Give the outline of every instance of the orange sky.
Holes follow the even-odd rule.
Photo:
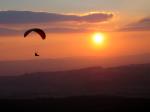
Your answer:
[[[2,60],[6,60],[35,59],[34,54],[35,49],[37,49],[41,56],[37,58],[59,58],[66,57],[87,56],[96,56],[111,57],[124,55],[137,54],[148,53],[150,50],[148,46],[149,46],[150,37],[149,39],[150,32],[105,32],[105,38],[104,42],[100,45],[99,46],[95,46],[91,38],[92,38],[93,33],[79,33],[59,34],[49,34],[47,35],[47,39],[43,41],[36,34],[34,38],[32,34],[29,38],[18,37],[10,38],[4,38],[0,40],[1,45],[0,50],[1,53],[0,58]]]
[[[93,4],[91,4],[92,1],[88,0],[87,3],[81,1],[77,1],[74,5],[73,2],[62,2],[63,7],[64,11],[60,7],[60,1],[54,0],[56,1],[47,1],[43,4],[48,8],[47,4],[53,3],[56,7],[48,9],[42,8],[47,11],[44,12],[40,11],[39,7],[30,6],[31,11],[21,11],[22,7],[26,8],[23,3],[21,8],[16,5],[20,1],[14,1],[17,3],[11,6],[9,4],[5,3],[7,7],[14,8],[20,8],[13,11],[0,11],[0,17],[3,19],[0,19],[0,60],[17,60],[32,59],[59,58],[68,57],[87,56],[114,57],[126,55],[150,53],[150,49],[149,45],[150,39],[150,26],[149,5],[148,7],[149,0],[136,0],[137,5],[135,5],[135,0],[129,2],[129,0],[122,2],[119,0],[112,1],[108,0],[104,0],[100,1],[94,0]],[[47,35],[47,39],[43,41],[37,34],[33,33],[26,38],[23,38],[23,33],[28,29],[33,27],[37,27],[41,28],[45,30]],[[97,32],[104,33],[104,42],[99,45],[95,45],[91,38]],[[38,51],[41,57],[34,57],[34,53],[37,48]],[[66,3],[73,8],[68,10],[64,3]],[[79,10],[75,7],[73,5],[79,6]],[[83,4],[84,8],[79,5]],[[57,11],[53,10],[57,8]],[[36,12],[32,12],[36,10],[37,8]],[[33,0],[30,2],[34,2]]]

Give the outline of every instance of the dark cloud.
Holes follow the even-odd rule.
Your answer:
[[[51,33],[80,33],[83,32],[81,33],[86,32],[90,31],[90,30],[82,28],[48,28],[50,29],[45,29],[46,32]]]
[[[90,30],[82,28],[45,28],[47,29],[42,29],[47,33],[81,33],[90,31]],[[16,36],[23,36],[24,32],[28,29],[16,30],[14,29],[0,28],[0,36],[3,37],[8,37],[13,36],[11,37]]]
[[[32,24],[36,23],[35,24],[51,22],[67,22],[71,21],[80,22],[87,22],[91,23],[96,22],[101,22],[106,21],[112,18],[113,16],[113,14],[104,13],[98,12],[100,13],[93,13],[81,16],[77,15],[73,15],[73,14],[71,15],[55,13],[39,12],[23,11],[0,11],[0,24]]]
[[[121,31],[149,31],[150,29],[150,16],[149,18],[145,18],[135,23],[130,24],[118,30]]]
[[[22,31],[11,29],[4,28],[0,28],[0,36],[12,36],[21,34]]]
[[[74,26],[69,27],[69,26],[73,24],[71,22],[84,22],[87,24],[97,23],[107,21],[113,17],[113,14],[103,13],[91,13],[84,15],[81,16],[73,14],[71,15],[54,13],[40,12],[22,11],[0,11],[0,26],[1,24],[0,32],[0,36],[10,36],[23,35],[24,31],[35,26],[37,26],[38,27],[42,25],[43,26],[39,28],[45,27],[43,29],[48,33],[74,33],[85,32],[89,31],[88,28],[89,27],[81,27],[79,26],[75,23],[73,23]],[[59,23],[62,22],[66,22],[62,24]],[[16,28],[18,29],[20,30],[16,30]],[[70,23],[65,23],[68,22]],[[47,24],[50,23],[52,24]],[[57,23],[59,24],[56,24]],[[49,26],[50,25],[52,26]],[[26,28],[28,29],[25,29]]]

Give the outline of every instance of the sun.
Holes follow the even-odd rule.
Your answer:
[[[95,33],[92,37],[92,41],[96,44],[102,44],[104,41],[104,35],[101,33]]]

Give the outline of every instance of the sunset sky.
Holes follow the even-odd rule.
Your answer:
[[[39,59],[48,58],[58,58],[69,57],[88,56],[92,56],[113,57],[126,55],[150,53],[150,44],[149,46],[150,38],[150,0],[0,0],[0,60],[14,60],[35,59],[34,53],[37,49],[40,55]],[[45,31],[47,35],[47,39],[43,40],[35,33],[33,33],[26,38],[23,37],[24,32],[29,29],[36,27],[40,28]],[[93,39],[95,34],[103,34],[102,42],[95,42]]]

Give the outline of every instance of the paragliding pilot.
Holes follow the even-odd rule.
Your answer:
[[[39,56],[40,55],[35,52],[35,56]]]
[[[34,55],[36,56],[40,56],[36,50]]]

